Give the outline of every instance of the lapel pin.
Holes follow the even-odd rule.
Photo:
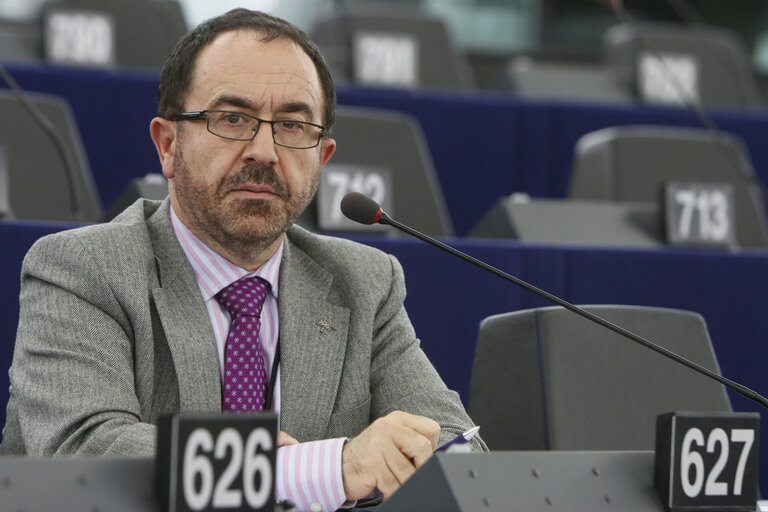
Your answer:
[[[335,330],[336,329],[332,327],[328,321],[321,319],[320,319],[316,321],[316,326],[317,324],[320,328],[320,332],[324,334],[328,333]]]

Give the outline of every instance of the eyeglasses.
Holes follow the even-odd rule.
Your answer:
[[[326,135],[325,127],[313,123],[291,120],[265,120],[237,112],[218,110],[201,110],[176,114],[169,119],[173,121],[185,121],[206,120],[208,132],[226,139],[240,141],[250,141],[254,139],[262,123],[267,123],[271,125],[273,140],[275,144],[284,147],[298,149],[307,149],[315,147],[319,144],[320,139]]]

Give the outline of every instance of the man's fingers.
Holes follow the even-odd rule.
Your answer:
[[[399,411],[396,411],[387,416],[418,433],[426,438],[430,441],[432,451],[437,448],[437,444],[439,439],[440,429],[440,425],[435,421],[429,418],[410,414]]]
[[[381,461],[381,466],[378,472],[377,483],[376,488],[382,493],[382,497],[386,499],[394,493],[400,486],[404,480],[399,478],[397,472],[402,471],[399,469],[393,471],[385,457]],[[399,453],[399,455],[407,464],[407,461],[403,455]]]
[[[394,448],[388,451],[383,455],[388,469],[397,481],[398,486],[405,482],[409,478],[411,477],[416,470],[416,467],[410,458],[403,454],[400,450]]]
[[[432,455],[434,451],[431,439],[412,429],[406,426],[398,426],[393,431],[392,439],[398,451],[405,456],[408,460],[412,461],[411,465],[417,468],[424,464]]]
[[[342,469],[345,491],[348,499],[357,499],[370,493],[374,488],[378,488],[386,499],[422,465],[431,457],[439,437],[440,428],[438,424],[430,419],[397,411],[377,420],[343,447],[342,455]]]

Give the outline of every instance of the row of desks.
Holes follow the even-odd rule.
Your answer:
[[[734,253],[669,249],[608,249],[591,247],[528,245],[507,241],[458,239],[451,242],[458,248],[501,269],[577,304],[631,304],[678,308],[699,312],[706,319],[723,374],[765,395],[768,391],[765,370],[768,366],[768,321],[768,298],[764,276],[768,276],[768,254],[759,251]],[[466,403],[478,326],[482,319],[493,314],[545,305],[544,300],[416,240],[358,236],[358,240],[393,254],[403,263],[408,289],[407,309],[425,350],[448,385],[458,391]],[[0,367],[7,368],[10,364],[18,316],[19,269],[24,255],[37,237],[69,227],[59,224],[0,222],[0,244],[3,248],[0,281]],[[758,406],[739,396],[731,395],[735,410],[759,411]],[[0,373],[0,404],[7,401],[7,374]],[[768,443],[762,443],[763,460],[768,464]],[[768,485],[768,472],[764,472],[764,483]],[[768,425],[762,433],[768,435]]]
[[[340,88],[338,92],[339,104],[390,109],[412,114],[418,119],[424,131],[457,235],[466,235],[499,197],[515,192],[525,192],[534,197],[564,197],[569,179],[574,146],[580,135],[609,126],[635,124],[654,124],[698,126],[697,118],[686,110],[632,105],[605,105],[556,102],[528,102],[502,95],[396,91]],[[149,122],[156,113],[157,73],[136,73],[77,70],[62,68],[18,65],[8,68],[26,90],[63,95],[71,104],[84,141],[98,191],[105,206],[109,205],[133,178],[160,171],[157,155],[149,136]],[[745,140],[758,176],[768,182],[768,110],[713,111],[713,118],[722,130],[734,133]]]

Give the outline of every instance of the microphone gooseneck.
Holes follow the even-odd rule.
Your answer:
[[[39,126],[52,143],[61,160],[62,165],[64,169],[64,176],[68,190],[72,220],[79,221],[83,219],[75,184],[75,180],[76,172],[67,156],[66,145],[53,123],[28,96],[2,64],[0,64],[0,77],[9,88],[16,99],[29,113],[33,119]]]
[[[768,409],[768,399],[749,388],[724,377],[704,367],[586,310],[533,285],[471,256],[393,219],[385,213],[375,201],[365,195],[354,192],[346,195],[342,201],[342,212],[351,220],[365,224],[387,224],[488,271],[591,321],[596,323],[647,348],[667,357],[724,385]],[[370,213],[371,209],[375,209],[374,214]],[[350,211],[353,215],[348,215],[346,211]],[[348,206],[344,207],[345,201]]]

